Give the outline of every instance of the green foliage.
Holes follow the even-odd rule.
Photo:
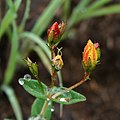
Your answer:
[[[81,94],[76,92],[72,90],[66,91],[64,91],[68,89],[64,87],[54,87],[52,91],[52,94],[54,94],[58,92],[62,92],[61,93],[58,97],[50,99],[53,101],[61,104],[67,104],[65,105],[70,104],[71,104],[79,102],[84,101],[86,100],[85,96],[81,95]],[[44,88],[46,94],[42,93],[42,91],[38,81],[36,80],[31,79],[29,80],[22,78],[20,78],[19,81],[23,81],[24,82],[23,87],[26,91],[32,95],[37,98],[43,99],[45,100],[47,96],[46,93],[47,95],[48,90],[46,85],[44,84],[42,84]]]
[[[74,8],[71,15],[68,20],[68,28],[66,29],[70,30],[74,25],[83,20],[85,20],[89,18],[96,17],[105,16],[103,15],[113,14],[120,13],[120,4],[109,5],[105,5],[111,2],[110,0],[97,0],[93,2],[91,1],[93,0],[83,0],[81,1],[80,1],[78,5]]]
[[[9,59],[7,68],[5,73],[4,80],[4,84],[9,84],[11,80],[14,73],[15,67],[16,67],[16,63],[18,51],[18,43],[19,45],[18,39],[18,35],[15,20],[13,23],[13,31],[11,45],[11,50]]]
[[[55,102],[61,104],[70,105],[68,104],[73,104],[79,102],[87,100],[86,99],[86,97],[79,93],[72,90],[67,91],[67,88],[63,87],[54,87],[53,91],[61,92],[61,94],[55,98],[51,99]]]
[[[14,3],[11,2],[11,0],[10,0],[9,4],[10,4],[10,7],[9,9],[5,15],[0,25],[0,39],[11,23],[12,24],[13,20],[15,20],[15,18],[17,17],[17,11],[19,8],[21,3],[21,0],[17,0],[17,1],[15,1]],[[1,40],[1,39],[0,40]]]
[[[42,34],[50,22],[53,18],[55,14],[57,9],[60,8],[61,4],[62,6],[63,0],[51,0],[51,1],[48,6],[44,11],[42,15],[37,19],[36,23],[33,28],[32,31],[34,33],[38,35],[42,35]]]
[[[31,116],[37,116],[41,111],[44,104],[45,100],[36,98],[33,104],[32,105],[31,112]],[[51,114],[52,110],[51,112],[52,108],[52,102],[50,101],[45,114],[45,118],[48,120],[52,119],[51,118]]]
[[[20,78],[19,80],[19,84],[21,81],[23,84],[23,88],[29,93],[34,96],[38,98],[45,99],[46,99],[47,96],[43,93],[42,89],[38,81],[33,79],[28,80],[30,79]],[[46,92],[47,90],[47,86],[44,84],[42,84],[43,87]]]
[[[25,26],[25,24],[27,20],[29,17],[30,10],[31,0],[27,0],[26,3],[26,7],[23,18],[19,27],[19,31],[22,32]]]
[[[14,91],[13,88],[12,88],[9,86],[3,85],[1,88],[5,93],[7,96],[12,107],[15,114],[17,120],[23,120],[23,118],[20,106]]]

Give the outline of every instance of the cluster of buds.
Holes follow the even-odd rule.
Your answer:
[[[52,60],[52,64],[56,71],[58,71],[62,69],[64,62],[63,64],[62,55],[61,49],[58,49],[58,53],[59,54],[55,55],[54,49],[60,42],[61,36],[62,36],[65,29],[65,23],[63,22],[59,24],[56,21],[50,28],[49,30],[48,28],[48,43],[50,48],[53,52],[54,56],[53,54]],[[93,44],[91,40],[88,40],[87,44],[84,49],[82,62],[83,66],[84,69],[86,73],[90,74],[94,69],[99,62],[100,56],[100,52],[99,43],[97,43]],[[32,61],[28,58],[25,60],[30,70],[34,76],[38,76],[38,67],[36,63],[32,63]]]
[[[62,54],[61,49],[58,49],[58,53],[55,57],[54,48],[56,48],[59,43],[61,42],[61,38],[65,29],[65,23],[63,22],[59,24],[56,22],[49,28],[51,29],[48,29],[48,44],[54,55],[53,54],[52,60],[52,64],[56,71],[60,71],[58,70],[62,69],[63,65]]]
[[[61,36],[62,36],[65,29],[65,23],[63,22],[59,24],[56,22],[50,27],[52,28],[48,29],[48,43],[50,47],[54,47],[57,46],[60,41]]]
[[[84,49],[83,56],[83,60],[82,61],[84,70],[89,74],[90,74],[99,62],[100,56],[100,52],[99,43],[97,43],[93,44],[91,40],[88,40],[87,44]]]

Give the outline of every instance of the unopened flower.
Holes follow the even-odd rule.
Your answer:
[[[25,61],[27,64],[29,68],[29,69],[34,76],[37,77],[38,77],[38,66],[35,62],[34,64],[27,56],[27,60],[26,58]]]
[[[99,44],[97,43],[93,44],[91,40],[88,40],[87,44],[84,49],[83,56],[83,61],[82,61],[84,69],[87,73],[91,73],[92,71],[98,63],[100,58],[100,53]]]
[[[65,27],[65,26],[64,22],[63,22],[59,24],[56,22],[50,27],[52,28],[48,29],[48,42],[51,47],[52,47],[56,45],[60,42],[60,39],[64,31]]]

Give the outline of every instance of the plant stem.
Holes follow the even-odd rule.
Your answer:
[[[77,83],[67,89],[67,91],[71,90],[77,87],[85,82],[89,76],[89,74],[86,74],[85,72],[85,74],[82,80],[81,80]]]
[[[42,108],[40,115],[42,117],[44,117],[46,110],[48,106],[49,100],[46,100]]]
[[[73,85],[65,90],[61,92],[59,92],[53,95],[52,98],[55,98],[61,94],[62,94],[77,87],[84,83],[86,81],[87,81],[88,76],[89,78],[89,74],[85,73],[83,79],[81,80],[77,83]]]
[[[52,93],[51,95],[52,91],[52,90],[54,86],[54,82],[56,78],[56,72],[53,66],[52,67],[51,81],[51,87],[49,92],[47,96],[47,99],[44,104],[41,111],[40,115],[41,115],[43,118],[47,109],[48,105],[49,102],[52,97]],[[55,55],[54,49],[51,48],[51,58],[54,59]]]
[[[53,66],[52,65],[52,69],[51,80],[51,89],[54,85],[54,82],[56,78],[56,72]],[[54,48],[51,48],[51,55],[52,61],[55,57],[55,55]],[[51,62],[51,64],[52,64],[52,63]]]

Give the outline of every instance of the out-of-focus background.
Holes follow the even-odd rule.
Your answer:
[[[42,49],[37,49],[37,44],[32,41],[28,39],[30,35],[26,36],[28,38],[24,38],[24,32],[28,31],[36,35],[46,41],[47,37],[47,29],[56,21],[61,22],[62,20],[66,22],[66,26],[67,26],[65,34],[63,37],[63,41],[58,45],[63,47],[62,52],[63,54],[64,66],[62,70],[63,85],[68,87],[74,84],[79,81],[82,77],[84,72],[82,66],[81,62],[82,58],[82,52],[87,41],[90,39],[94,42],[99,42],[101,50],[101,61],[94,71],[91,76],[91,80],[85,83],[79,87],[74,90],[79,92],[86,96],[87,101],[71,105],[63,105],[63,120],[120,120],[120,84],[119,86],[120,78],[120,12],[120,0],[50,0],[31,0],[31,5],[29,0],[20,0],[16,1],[6,0],[0,0],[0,83],[1,87],[0,96],[0,120],[7,118],[16,119],[16,113],[13,111],[17,110],[14,105],[17,100],[22,111],[22,115],[24,120],[28,119],[30,112],[31,106],[35,98],[28,94],[18,83],[18,79],[26,74],[31,74],[28,69],[25,65],[23,59],[28,56],[35,62],[36,61],[38,63],[40,76],[43,82],[49,85],[50,81],[49,80],[50,76],[47,70],[47,65],[40,59],[41,57],[38,51]],[[52,120],[59,120],[59,105],[54,103],[54,111],[52,116]],[[11,99],[10,96],[15,96]]]

